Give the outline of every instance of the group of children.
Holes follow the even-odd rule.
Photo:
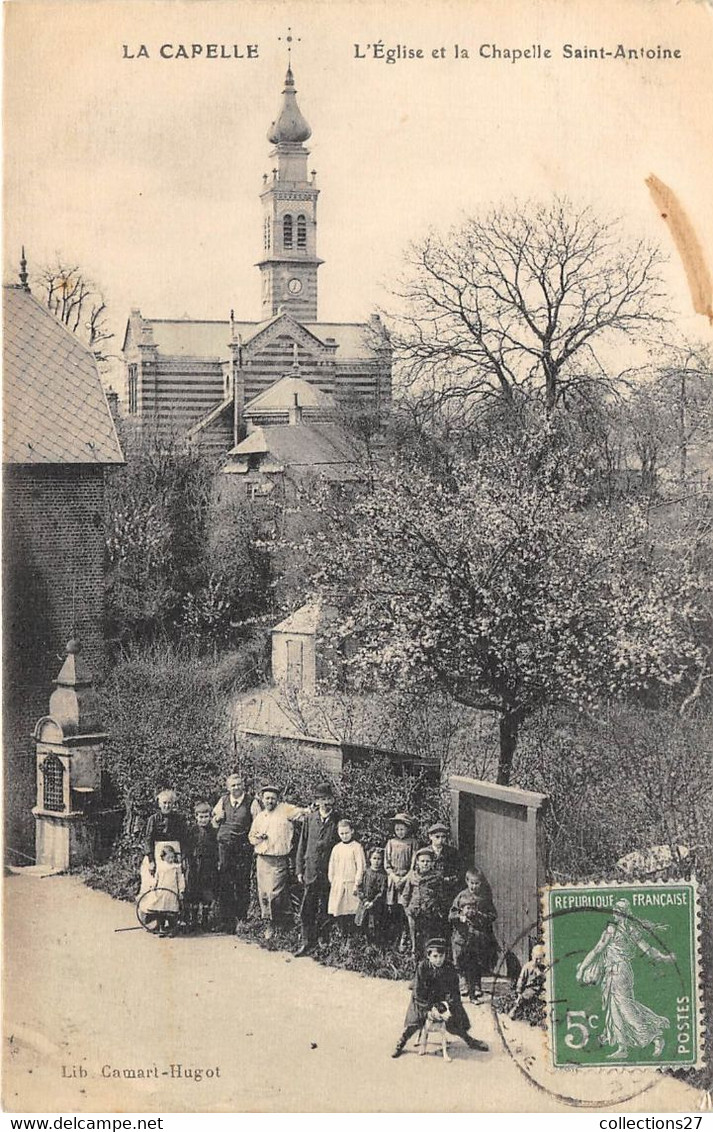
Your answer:
[[[336,821],[336,836],[327,855],[328,919],[350,943],[356,931],[379,947],[391,946],[410,950],[415,962],[412,996],[402,1033],[392,1055],[399,1058],[410,1036],[420,1029],[430,1008],[445,1002],[449,1008],[447,1028],[474,1049],[485,1050],[488,1046],[469,1035],[470,1022],[461,1002],[465,994],[475,1003],[482,997],[481,977],[494,969],[499,951],[494,931],[496,916],[490,885],[479,868],[463,870],[457,850],[448,843],[448,827],[439,821],[428,828],[428,844],[419,846],[412,817],[398,812],[392,820],[393,833],[383,846],[373,846],[366,855],[348,818]],[[190,830],[175,809],[176,795],[171,789],[158,793],[158,810],[148,820],[138,908],[142,924],[159,935],[175,934],[181,917],[190,931],[213,927],[229,858],[220,852],[217,834],[230,800],[230,792],[214,807],[202,800],[194,806],[195,823]],[[511,1017],[517,1017],[541,992],[544,975],[544,949],[535,946],[531,962],[522,967]],[[243,778],[234,774],[227,782],[233,789],[235,806],[247,805],[246,825],[254,821],[245,844],[259,844],[261,837],[251,835],[261,806],[241,793]],[[310,811],[289,807],[300,819]],[[247,899],[242,917],[247,916]]]
[[[327,910],[330,921],[350,941],[356,931],[379,947],[392,946],[411,952],[416,962],[425,956],[425,942],[434,937],[448,939],[462,992],[476,1001],[481,992],[481,974],[493,969],[498,951],[493,929],[496,913],[489,884],[480,870],[470,869],[463,874],[457,852],[448,842],[448,828],[438,821],[428,829],[428,845],[419,846],[412,817],[400,812],[392,819],[393,833],[383,846],[373,846],[366,855],[350,821],[343,817],[337,824],[338,840],[329,853],[327,876],[329,887]],[[194,805],[195,823],[190,830],[175,809],[176,793],[166,789],[158,794],[158,811],[149,818],[146,833],[146,855],[142,868],[139,910],[143,924],[158,935],[174,934],[181,916],[189,930],[204,930],[213,926],[220,889],[219,862],[215,809],[205,800]]]

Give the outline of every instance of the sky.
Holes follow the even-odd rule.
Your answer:
[[[310,167],[317,169],[321,320],[362,320],[376,307],[387,308],[406,245],[433,226],[441,230],[494,203],[564,195],[609,217],[622,215],[627,233],[659,241],[672,258],[667,273],[674,308],[686,332],[710,337],[707,321],[693,313],[682,265],[644,182],[653,173],[676,192],[709,259],[713,251],[711,71],[713,7],[697,0],[441,0],[427,6],[406,0],[271,3],[267,0],[95,0],[89,2],[16,0],[5,4],[4,279],[14,282],[22,242],[32,270],[56,257],[79,264],[104,290],[119,341],[130,309],[137,306],[146,317],[226,318],[233,307],[239,320],[260,316],[261,175],[272,167],[266,133],[280,106],[289,30],[299,106],[312,128]],[[160,58],[161,44],[189,44],[257,45],[257,59]],[[620,42],[628,48],[678,48],[681,60],[565,59],[562,47],[614,50]],[[368,45],[422,50],[424,57],[385,62]],[[540,49],[540,58],[483,58],[497,49]],[[150,58],[127,58],[143,44]],[[470,56],[455,58],[455,44]]]

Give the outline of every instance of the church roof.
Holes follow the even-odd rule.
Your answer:
[[[100,379],[95,360],[90,350],[22,286],[3,287],[4,461],[13,464],[120,464],[123,458],[114,423]]]
[[[247,416],[256,411],[279,410],[290,410],[296,403],[302,408],[334,408],[334,399],[320,391],[318,387],[296,376],[286,375],[246,403],[244,411]]]
[[[154,343],[158,348],[159,353],[170,356],[204,357],[218,359],[228,357],[230,352],[231,326],[228,320],[215,321],[184,319],[142,319],[143,323],[151,328]],[[235,325],[236,333],[250,334],[253,330],[255,323],[240,323]]]
[[[205,358],[218,361],[230,357],[231,323],[227,320],[155,319],[141,317],[141,323],[162,356]],[[368,323],[338,323],[312,322],[299,324],[323,344],[327,338],[333,338],[338,347],[335,357],[337,363],[374,359],[374,332]],[[242,321],[232,323],[235,332],[245,346],[262,331],[285,316],[278,314],[266,320],[253,322]]]

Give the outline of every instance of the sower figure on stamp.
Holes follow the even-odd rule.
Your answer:
[[[462,1038],[469,1048],[484,1051],[488,1050],[487,1044],[470,1036],[470,1021],[461,1001],[458,976],[454,967],[446,958],[446,941],[442,938],[428,939],[425,947],[426,957],[418,964],[411,999],[406,1016],[403,1031],[391,1056],[396,1059],[401,1055],[409,1038],[422,1029],[430,1009],[443,1002],[449,1007],[450,1015],[446,1025],[448,1031]]]
[[[489,883],[479,869],[469,869],[466,873],[466,888],[457,894],[452,903],[449,914],[453,961],[460,978],[460,990],[462,995],[468,994],[472,1002],[481,998],[481,980],[483,974],[493,970],[497,958],[498,948],[493,929],[496,913]]]
[[[217,831],[219,859],[219,910],[223,930],[231,932],[235,930],[237,921],[247,920],[250,895],[250,882],[254,854],[248,836],[254,817],[260,812],[258,803],[246,791],[246,785],[242,775],[234,772],[226,780],[226,791],[213,809],[213,824]]]
[[[602,1044],[616,1047],[608,1057],[613,1060],[627,1057],[630,1047],[643,1048],[652,1043],[653,1057],[660,1057],[665,1047],[665,1032],[670,1026],[670,1020],[638,1001],[634,993],[633,958],[642,953],[657,962],[672,963],[676,959],[672,953],[661,951],[646,939],[645,929],[665,930],[665,926],[632,916],[630,902],[624,898],[615,901],[612,909],[613,919],[606,927],[597,943],[577,967],[576,978],[579,983],[601,986],[605,1026],[601,1040]]]
[[[302,826],[296,859],[296,869],[298,880],[305,886],[300,913],[302,933],[302,943],[296,954],[297,958],[309,954],[314,948],[321,933],[325,930],[328,923],[327,907],[330,888],[328,873],[329,863],[332,850],[339,841],[338,830],[339,815],[335,811],[334,791],[329,783],[320,783],[315,792],[316,810],[309,813]]]

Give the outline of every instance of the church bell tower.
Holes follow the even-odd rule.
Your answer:
[[[270,155],[275,161],[271,173],[263,177],[264,187],[261,196],[263,207],[263,258],[258,264],[262,280],[262,319],[270,318],[282,307],[301,322],[317,322],[317,271],[322,261],[316,255],[316,213],[319,191],[315,185],[316,174],[307,170],[309,151],[303,144],[311,135],[311,130],[297,104],[293,73],[288,65],[280,113],[268,132],[268,139],[273,145]]]

